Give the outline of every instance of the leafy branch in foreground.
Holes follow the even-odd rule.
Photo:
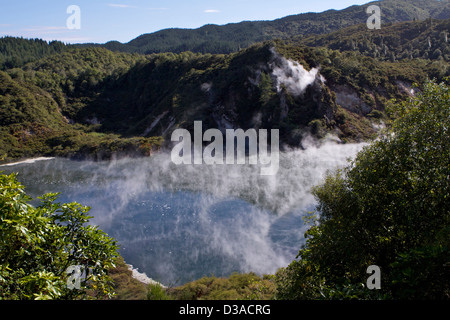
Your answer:
[[[108,275],[108,269],[114,267],[114,261],[118,255],[116,241],[94,226],[87,224],[91,217],[87,215],[90,208],[76,203],[61,204],[56,202],[58,194],[48,194],[41,197],[41,205],[33,206],[28,202],[32,199],[25,193],[24,188],[17,180],[15,174],[0,176],[0,299],[97,299],[113,296],[112,280]],[[73,286],[72,279],[76,274],[67,273],[68,267],[78,267],[79,285]]]

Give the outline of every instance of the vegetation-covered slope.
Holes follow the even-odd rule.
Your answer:
[[[49,42],[39,39],[26,39],[7,36],[0,38],[0,69],[4,70],[17,67],[20,67],[29,62],[32,62],[49,55],[62,52],[70,48],[71,46],[58,41]]]
[[[318,201],[316,220],[306,234],[307,242],[299,252],[298,259],[278,272],[276,278],[279,299],[427,299],[439,300],[450,298],[449,266],[450,256],[449,246],[450,240],[449,182],[450,172],[448,157],[450,151],[448,125],[450,117],[450,100],[448,84],[431,82],[426,84],[423,93],[407,102],[396,104],[391,110],[396,117],[390,132],[361,151],[348,167],[328,175],[323,184],[312,190]],[[365,272],[370,265],[376,265],[381,269],[379,289],[368,291],[369,275]]]
[[[299,43],[309,46],[318,47],[326,47],[334,50],[345,51],[354,51],[384,61],[393,61],[407,59],[415,59],[444,60],[448,62],[450,59],[450,44],[449,39],[450,19],[440,20],[426,19],[428,20],[418,22],[410,21],[401,23],[384,25],[380,30],[368,30],[365,25],[355,25],[329,34],[312,36],[298,39]]]
[[[22,68],[9,68],[6,72],[0,71],[0,157],[9,160],[42,155],[78,156],[91,155],[101,157],[109,157],[115,153],[138,154],[142,155],[147,154],[160,145],[159,138],[151,139],[140,138],[118,139],[119,135],[95,133],[92,126],[76,123],[70,119],[79,105],[91,100],[97,94],[96,87],[97,83],[108,77],[114,77],[128,69],[139,59],[145,58],[131,55],[114,54],[104,49],[82,50],[73,49],[64,53],[53,55],[36,63],[27,65]]]
[[[312,130],[318,137],[332,131],[344,139],[356,140],[370,137],[375,132],[368,119],[381,117],[388,100],[394,98],[402,99],[411,94],[413,82],[422,83],[428,77],[442,77],[448,74],[448,64],[444,61],[439,73],[435,71],[435,65],[428,60],[405,60],[400,62],[380,61],[354,52],[343,52],[321,48],[310,48],[296,44],[279,41],[260,44],[230,55],[202,55],[189,53],[175,54],[160,54],[151,56],[148,63],[138,65],[106,87],[94,102],[89,104],[78,113],[78,120],[97,118],[102,124],[101,129],[115,131],[132,135],[153,135],[169,137],[172,129],[180,126],[192,130],[193,120],[203,120],[205,128],[279,128],[282,141],[290,145],[298,146],[302,137]],[[302,88],[302,81],[309,83]]]
[[[344,140],[352,141],[370,138],[374,134],[388,102],[392,98],[403,99],[414,94],[413,83],[423,83],[428,77],[440,80],[449,75],[448,62],[444,59],[406,58],[393,61],[371,56],[368,52],[335,50],[324,47],[305,46],[302,41],[284,41],[278,40],[257,44],[247,49],[227,55],[195,54],[191,52],[144,55],[112,52],[102,48],[71,49],[46,57],[22,67],[9,69],[2,73],[1,153],[9,158],[17,158],[39,154],[79,156],[87,154],[110,157],[112,152],[146,154],[161,143],[160,137],[169,138],[173,129],[180,127],[192,130],[194,120],[202,120],[204,130],[211,128],[254,128],[279,129],[282,144],[300,147],[303,136],[311,134],[320,138],[331,132]],[[394,25],[383,34],[387,44],[395,42],[395,32],[398,28]],[[427,22],[402,23],[402,30],[417,30]],[[447,21],[441,21],[432,36],[441,37],[440,27],[446,25]],[[332,42],[320,37],[319,41],[332,48]]]
[[[135,52],[144,54],[164,52],[180,53],[184,51],[189,51],[201,53],[231,53],[247,47],[254,43],[277,38],[287,39],[299,35],[306,36],[316,34],[325,34],[339,30],[346,27],[364,23],[365,24],[369,16],[366,12],[367,7],[372,4],[380,6],[382,13],[382,24],[395,23],[405,21],[424,20],[429,18],[438,19],[450,19],[450,3],[446,0],[441,1],[433,0],[385,0],[372,2],[361,6],[356,5],[342,10],[330,10],[319,13],[307,13],[294,15],[271,21],[248,21],[220,26],[214,25],[207,25],[197,29],[167,29],[152,33],[142,35],[125,44],[114,41],[102,45],[96,44],[86,44],[90,46],[99,45],[114,51]]]
[[[448,20],[432,20],[427,18],[448,18],[448,1],[417,1],[388,0],[377,3],[383,9],[383,29],[369,31],[365,26],[365,6],[353,6],[343,10],[295,15],[273,21],[247,22],[222,26],[209,25],[199,29],[162,31],[151,44],[164,46],[160,51],[236,52],[228,54],[164,53],[146,55],[112,52],[103,48],[76,48],[56,42],[7,38],[0,39],[0,58],[4,71],[1,75],[0,157],[11,159],[39,155],[81,156],[91,154],[101,157],[109,157],[114,153],[148,154],[162,143],[160,137],[169,138],[172,130],[179,127],[192,129],[194,120],[203,120],[205,128],[280,128],[282,143],[299,147],[303,136],[310,134],[320,138],[331,132],[346,141],[367,139],[375,133],[388,101],[393,98],[400,99],[413,95],[417,90],[412,87],[413,82],[423,83],[426,78],[442,79],[449,74]],[[152,52],[144,49],[149,43],[144,36],[131,41],[136,52]],[[288,38],[255,44],[246,49],[237,50],[258,41],[274,37]],[[217,49],[192,47],[197,40],[208,46],[219,45]],[[178,31],[183,39],[181,48],[177,44]],[[413,21],[396,24],[390,22],[409,19]],[[173,31],[177,37],[160,36]],[[204,41],[202,34],[212,37]],[[346,24],[353,26],[339,30]],[[331,30],[338,30],[329,34],[322,34]],[[234,50],[223,49],[230,45]]]

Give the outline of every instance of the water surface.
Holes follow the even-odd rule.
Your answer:
[[[280,168],[276,176],[261,176],[259,167],[254,165],[173,165],[168,154],[159,154],[149,158],[96,162],[61,159],[47,159],[0,167],[5,173],[18,172],[18,178],[26,187],[27,192],[34,197],[50,192],[60,192],[60,202],[75,201],[91,207],[92,222],[119,241],[121,254],[127,262],[154,279],[166,285],[177,285],[208,275],[227,276],[234,272],[274,273],[279,267],[287,266],[295,257],[304,240],[303,236],[307,227],[302,224],[302,216],[314,207],[315,201],[309,189],[320,182],[327,170],[346,165],[348,158],[352,157],[362,148],[363,144],[340,145],[333,143],[327,143],[319,147],[312,146],[304,150],[285,152],[280,155]]]

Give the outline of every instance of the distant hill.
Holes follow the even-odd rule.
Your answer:
[[[326,34],[350,26],[366,23],[368,16],[365,9],[372,4],[380,6],[382,13],[382,23],[386,24],[406,21],[423,20],[430,18],[437,19],[450,19],[450,2],[446,0],[385,0],[371,2],[361,6],[355,5],[342,10],[330,10],[319,13],[308,13],[293,15],[271,21],[246,21],[239,23],[233,23],[220,26],[216,25],[206,25],[197,29],[167,29],[152,33],[142,35],[124,44],[116,41],[112,41],[105,44],[84,44],[80,46],[101,46],[113,51],[134,52],[144,54],[166,52],[179,53],[185,51],[191,51],[197,53],[231,53],[247,47],[254,43],[276,38],[286,39],[296,36],[307,36],[317,34]]]
[[[0,72],[0,158],[13,159],[40,155],[77,157],[92,156],[102,159],[118,154],[148,154],[161,146],[161,137],[170,142],[171,132],[176,128],[193,129],[194,120],[203,120],[203,129],[250,128],[280,129],[281,145],[300,147],[304,136],[325,137],[329,132],[344,141],[361,141],[373,137],[385,117],[384,110],[390,99],[406,99],[414,94],[413,83],[423,83],[425,79],[435,77],[440,81],[450,74],[449,62],[443,60],[419,59],[381,60],[357,51],[343,51],[304,45],[298,42],[283,40],[269,40],[232,54],[166,53],[147,55],[113,52],[104,48],[73,48],[48,56],[19,68],[12,68]],[[422,21],[403,25],[402,31],[414,30]]]
[[[342,51],[354,51],[384,61],[388,60],[392,61],[417,58],[450,61],[450,19],[440,20],[427,19],[423,21],[411,21],[393,24],[389,23],[379,30],[370,30],[360,25],[353,26],[346,28],[324,35],[315,35],[307,37],[298,37],[291,40],[310,47],[326,47],[330,49]]]
[[[32,62],[55,53],[60,53],[70,48],[71,46],[58,41],[54,41],[48,42],[41,39],[26,39],[6,36],[0,38],[0,70],[10,69],[11,68],[20,67],[29,62]]]
[[[148,36],[154,37],[173,32],[174,38],[160,37],[159,42],[148,43],[145,35],[134,40],[131,52],[114,52],[101,47],[65,45],[59,42],[48,43],[39,39],[0,38],[0,158],[9,160],[39,155],[82,157],[88,155],[104,159],[118,154],[147,155],[162,145],[162,138],[168,140],[175,127],[192,130],[193,120],[202,120],[205,128],[278,128],[282,145],[298,147],[307,134],[320,138],[332,133],[343,141],[358,141],[370,139],[386,119],[385,108],[391,99],[406,99],[416,93],[413,83],[421,84],[428,78],[443,80],[450,75],[448,32],[449,28],[448,3],[431,0],[415,1],[387,0],[381,2],[384,22],[381,30],[369,30],[365,25],[365,6],[355,6],[339,11],[292,16],[270,22],[246,22],[221,26],[210,25],[194,30],[168,30]],[[183,52],[139,54],[148,45],[165,45],[164,49]],[[208,53],[193,53],[193,40]],[[207,50],[224,52],[236,45],[235,52],[224,54],[210,54]],[[408,19],[412,21],[391,23],[388,16]],[[108,43],[120,49],[129,44]],[[187,39],[177,43],[182,32]],[[363,21],[356,24],[356,15]]]
[[[19,67],[55,53],[59,53],[74,47],[82,48],[87,47],[102,47],[112,51],[145,54],[168,52],[178,53],[189,51],[196,53],[226,54],[238,51],[258,42],[274,39],[297,39],[314,36],[330,34],[351,26],[355,27],[330,36],[338,36],[340,40],[344,38],[350,43],[337,43],[333,41],[329,42],[330,47],[338,49],[345,49],[350,46],[352,51],[354,45],[360,47],[362,42],[357,39],[353,45],[350,40],[354,33],[360,34],[368,29],[360,25],[366,23],[368,16],[365,9],[372,4],[380,6],[382,13],[382,29],[376,32],[381,33],[393,23],[408,21],[423,21],[429,19],[450,19],[450,0],[384,0],[371,2],[365,5],[359,6],[355,5],[342,10],[330,10],[319,13],[308,13],[293,15],[271,21],[246,21],[219,26],[210,24],[197,29],[167,29],[152,33],[142,35],[125,44],[117,41],[111,41],[104,44],[88,43],[84,44],[68,45],[58,41],[47,42],[39,39],[26,39],[10,37],[0,37],[0,69],[5,70],[10,68]],[[321,44],[316,40],[326,41],[326,38],[311,38],[306,44],[316,46]],[[386,52],[389,59],[392,55],[391,50],[383,47],[381,51],[377,48],[378,52]],[[394,54],[396,59],[401,58],[404,52],[398,54],[399,48],[396,48]],[[398,40],[403,43],[409,39],[408,35]],[[421,48],[421,56],[427,51]],[[392,28],[387,32],[396,32]],[[435,55],[439,56],[439,50]],[[416,58],[419,53],[415,52]]]

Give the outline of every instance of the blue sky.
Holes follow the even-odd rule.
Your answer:
[[[360,5],[370,2],[370,0],[280,0],[273,1],[259,0],[229,0],[225,1],[209,0],[168,0],[164,1],[148,0],[106,0],[102,1],[84,0],[0,0],[0,37],[8,35],[29,38],[40,38],[48,41],[53,40],[59,40],[68,43],[82,43],[89,42],[104,43],[111,40],[115,40],[125,43],[144,33],[149,33],[168,28],[197,28],[210,23],[219,25],[247,20],[271,20],[294,14],[309,12],[320,12],[330,9],[342,9],[356,4]],[[66,22],[70,16],[66,9],[71,5],[77,5],[80,9],[80,29],[68,29]]]

